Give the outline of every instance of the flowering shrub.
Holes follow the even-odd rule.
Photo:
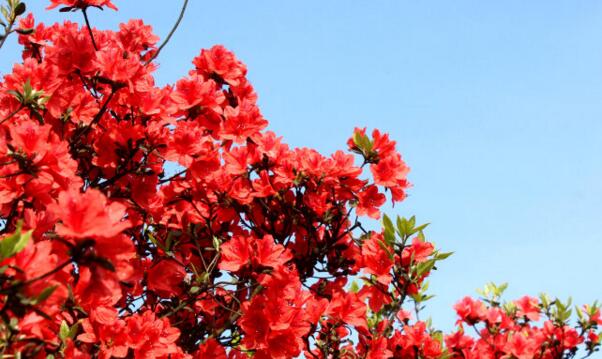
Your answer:
[[[121,24],[118,32],[91,28],[85,12],[92,7],[117,8],[109,0],[52,0],[49,7],[84,14],[86,26],[71,22],[49,25],[36,22],[19,0],[8,0],[2,11],[4,32],[0,44],[14,32],[23,48],[22,59],[0,83],[0,356],[4,358],[294,358],[572,358],[580,350],[585,357],[598,350],[602,323],[599,305],[576,307],[544,296],[501,302],[504,286],[487,285],[480,299],[465,298],[456,304],[457,330],[446,335],[418,317],[428,299],[426,279],[449,254],[435,249],[414,217],[391,219],[379,211],[386,201],[401,202],[408,187],[408,168],[386,133],[356,129],[348,142],[348,150],[325,156],[310,148],[290,148],[275,134],[266,130],[267,124],[256,104],[257,97],[246,77],[247,67],[222,45],[203,50],[193,60],[189,75],[166,87],[157,87],[153,79],[159,39],[140,19]],[[364,218],[382,219],[382,231],[369,231],[361,224]]]

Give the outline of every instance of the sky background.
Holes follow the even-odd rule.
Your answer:
[[[247,64],[250,78],[260,97],[260,106],[272,129],[291,145],[313,147],[326,154],[343,148],[355,125],[388,131],[411,169],[409,198],[387,212],[391,215],[416,216],[420,222],[432,222],[426,235],[445,251],[456,251],[431,277],[431,292],[436,295],[427,309],[437,326],[450,330],[456,317],[451,306],[463,296],[472,294],[489,281],[509,282],[508,298],[545,292],[582,303],[602,298],[600,259],[602,248],[602,1],[466,1],[462,0],[318,1],[192,1],[180,28],[159,58],[158,83],[173,83],[192,67],[190,60],[203,48],[222,43]],[[114,0],[120,12],[90,10],[91,24],[103,29],[116,29],[118,23],[133,17],[145,19],[162,38],[168,33],[179,12],[180,2],[159,0]],[[27,4],[42,21],[81,20],[81,13],[65,14],[43,11],[48,1],[28,0]],[[18,58],[13,38],[0,52],[0,74],[5,74]]]

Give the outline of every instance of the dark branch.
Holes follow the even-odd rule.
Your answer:
[[[150,64],[153,60],[157,58],[159,54],[166,45],[170,40],[173,35],[181,22],[185,13],[186,8],[188,3],[188,0],[184,0],[183,5],[181,9],[181,11],[177,20],[170,32],[164,41],[153,55],[146,63],[146,65]]]

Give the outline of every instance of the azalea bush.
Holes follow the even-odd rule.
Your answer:
[[[202,50],[193,60],[187,76],[160,88],[153,78],[162,44],[149,26],[137,19],[120,25],[118,30],[98,30],[89,22],[86,11],[116,7],[110,0],[52,0],[49,5],[85,21],[48,25],[36,22],[20,0],[7,0],[2,9],[0,47],[9,36],[18,37],[23,59],[0,81],[0,358],[354,358],[567,358],[592,355],[600,346],[602,319],[598,304],[579,306],[543,295],[502,301],[504,286],[487,285],[478,299],[467,297],[456,303],[457,328],[448,334],[437,329],[420,314],[429,298],[427,279],[450,254],[437,249],[425,236],[426,226],[413,218],[390,218],[380,212],[385,202],[402,202],[410,185],[407,178],[409,170],[389,136],[377,130],[354,129],[345,149],[326,156],[310,148],[292,148],[267,128],[244,64],[221,45]],[[379,231],[365,224],[374,218],[383,224]]]

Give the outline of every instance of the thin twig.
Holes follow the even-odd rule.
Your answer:
[[[21,285],[25,286],[37,281],[48,277],[58,272],[68,265],[71,264],[71,258],[70,258],[52,270],[46,273],[34,278],[30,279],[25,282],[24,281]]]
[[[16,110],[9,114],[7,117],[0,121],[0,125],[7,121],[15,115],[24,108],[26,107],[22,105],[20,105],[20,107]]]
[[[96,51],[98,51],[98,48],[96,43],[95,40],[89,20],[87,15],[86,8],[83,8],[82,11],[87,28],[92,42],[93,46]]]
[[[13,32],[12,28],[14,25],[16,20],[16,16],[12,18],[11,18],[9,22],[8,26],[5,27],[5,31],[4,35],[0,38],[0,47],[1,49],[4,44],[9,35]]]
[[[185,169],[181,171],[169,177],[170,178],[163,179],[158,182],[159,184],[163,184],[167,182],[169,182],[174,179],[180,176],[185,173],[189,169]]]
[[[80,137],[84,135],[97,123],[98,123],[106,111],[109,103],[112,99],[116,91],[114,89],[108,96],[108,97],[104,103],[100,110],[87,127],[77,134],[76,134],[72,140],[72,143],[75,143]]]
[[[181,9],[181,11],[177,20],[170,32],[164,41],[153,55],[146,63],[145,65],[147,65],[151,63],[158,56],[161,51],[166,45],[168,43],[175,32],[184,16],[187,5],[188,4],[188,0],[184,0],[183,5]]]

